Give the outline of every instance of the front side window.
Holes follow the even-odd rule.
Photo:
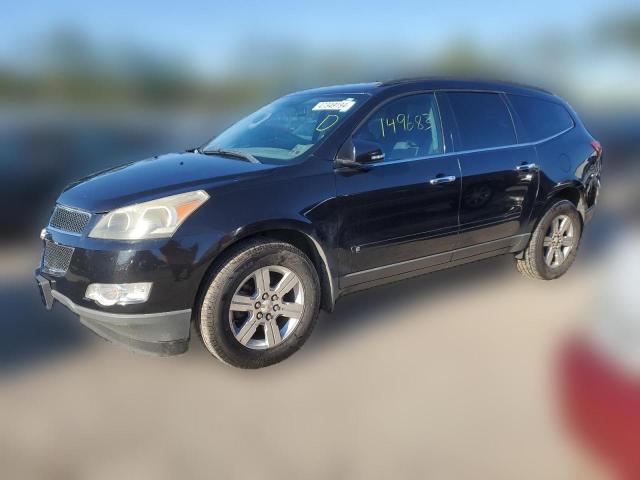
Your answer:
[[[470,150],[506,146],[516,144],[516,137],[512,119],[505,103],[499,94],[480,92],[451,92],[447,94],[454,113],[462,144],[460,150]]]
[[[390,161],[424,157],[444,153],[440,118],[434,93],[405,96],[382,105],[369,118],[354,134],[353,138],[378,143],[385,155],[385,162]]]
[[[562,105],[541,99],[527,96],[517,95],[509,95],[509,100],[515,109],[521,121],[524,128],[523,137],[522,141],[536,141],[551,137],[574,126],[573,120],[567,111]]]
[[[230,150],[250,154],[262,162],[269,163],[285,163],[302,156],[338,127],[345,118],[358,108],[370,95],[364,94],[309,94],[286,95],[236,123],[202,148],[201,151]]]

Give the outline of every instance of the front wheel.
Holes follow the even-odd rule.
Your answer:
[[[565,199],[554,204],[543,217],[534,231],[521,259],[516,258],[516,267],[525,276],[536,279],[550,280],[560,277],[570,268],[574,261],[580,244],[582,229],[580,214],[572,203]]]
[[[200,305],[198,323],[202,339],[207,349],[215,356],[227,364],[242,368],[259,368],[280,362],[298,350],[310,335],[316,323],[319,309],[320,285],[315,267],[303,252],[289,244],[273,240],[256,240],[241,245],[230,251],[211,273],[206,281],[206,289]]]

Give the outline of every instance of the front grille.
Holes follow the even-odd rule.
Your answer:
[[[49,240],[45,240],[45,244],[43,258],[43,269],[44,271],[53,275],[62,276],[66,273],[69,267],[74,250],[74,248],[57,244]]]
[[[49,225],[54,228],[60,230],[73,233],[82,233],[86,227],[91,217],[91,213],[59,205],[56,206],[50,220]]]

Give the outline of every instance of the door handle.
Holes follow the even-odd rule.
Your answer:
[[[523,164],[516,167],[515,170],[519,172],[528,172],[534,170],[535,170],[539,167],[534,163],[529,163],[531,164]]]
[[[430,185],[435,185],[451,183],[455,181],[457,177],[453,176],[440,176],[442,177],[437,177],[429,180]]]

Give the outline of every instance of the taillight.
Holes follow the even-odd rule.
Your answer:
[[[601,156],[603,151],[602,147],[599,141],[595,140],[592,140],[591,143],[592,148],[594,149],[598,156]]]

